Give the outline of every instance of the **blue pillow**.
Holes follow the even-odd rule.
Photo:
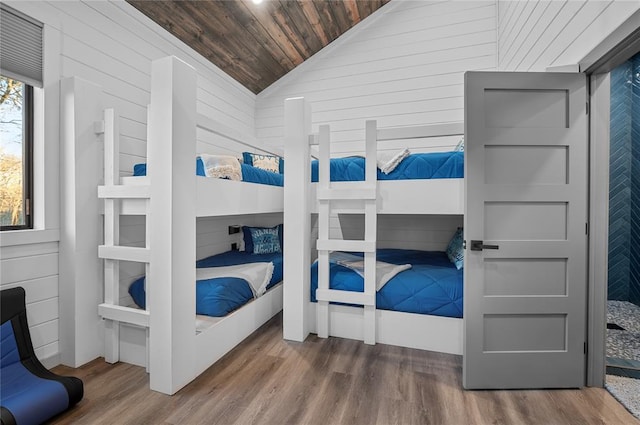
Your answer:
[[[249,165],[269,171],[282,174],[284,173],[284,159],[278,156],[257,154],[248,152],[243,152],[242,154],[244,163]]]
[[[464,260],[463,237],[463,228],[458,228],[451,239],[446,250],[446,253],[449,259],[456,267],[459,271],[464,265]]]
[[[261,254],[282,252],[283,240],[283,223],[274,227],[256,227],[242,226],[244,245],[245,243],[245,252],[250,253]]]

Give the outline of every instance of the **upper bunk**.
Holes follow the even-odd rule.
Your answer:
[[[304,123],[308,103],[302,98],[287,100],[286,108],[299,110],[290,112],[285,127],[289,136],[305,139],[308,143],[293,142],[295,146],[287,145],[287,165],[289,172],[295,164],[305,168],[301,175],[312,175],[307,195],[303,195],[302,188],[295,189],[309,201],[309,212],[317,214],[324,190],[338,189],[343,193],[351,192],[351,196],[341,195],[349,199],[332,199],[332,211],[340,214],[361,213],[363,204],[358,202],[358,196],[368,197],[361,190],[367,169],[367,162],[379,165],[372,168],[375,196],[378,214],[409,214],[464,215],[464,152],[455,150],[464,133],[464,124],[460,122],[407,127],[379,128],[376,120],[368,120],[365,124],[365,153],[346,158],[337,158],[331,154],[330,127],[325,125],[320,126],[320,131],[316,134],[311,133],[309,124]],[[327,188],[319,189],[318,176],[323,168],[331,175]],[[397,168],[391,171],[382,168],[385,161],[393,162]],[[310,156],[317,156],[319,160],[309,161]],[[313,152],[317,144],[319,153]],[[310,171],[306,169],[310,161]]]
[[[194,155],[194,161],[177,172],[194,175],[193,187],[190,191],[196,202],[196,217],[224,216],[283,212],[283,178],[281,174],[260,168],[255,164],[240,163],[239,157],[250,155],[278,159],[279,155],[261,148],[253,137],[239,132],[217,121],[202,114],[196,114],[196,124],[199,154]],[[148,152],[147,159],[148,163],[137,165],[142,175],[124,176],[120,177],[120,186],[99,186],[99,197],[108,198],[110,191],[132,192],[131,198],[121,198],[120,213],[124,215],[145,215],[147,211],[146,200],[139,197],[140,193],[148,192],[152,182],[153,171],[163,173],[167,170],[153,170],[154,164],[152,156]],[[212,144],[202,143],[203,139],[218,139],[218,145],[225,144],[223,155]],[[238,159],[237,170],[229,171],[229,164],[222,161]],[[206,158],[221,163],[207,168],[202,158]],[[216,174],[224,177],[210,177],[208,170],[224,170]],[[240,176],[239,180],[225,178],[232,173]],[[113,149],[114,159],[119,156],[117,143]],[[149,137],[148,147],[157,140]],[[117,116],[112,122],[117,123]]]

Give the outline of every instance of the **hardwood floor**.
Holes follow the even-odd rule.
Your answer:
[[[84,379],[85,397],[74,409],[52,420],[52,424],[292,424],[580,424],[640,424],[637,420],[604,389],[586,388],[581,390],[523,391],[464,391],[461,384],[461,357],[457,356],[384,345],[367,346],[361,342],[336,338],[322,339],[311,336],[302,344],[282,340],[282,317],[280,313],[189,385],[172,397],[148,390],[148,377],[143,368],[124,364],[109,365],[98,359],[78,369],[59,366],[54,371]]]

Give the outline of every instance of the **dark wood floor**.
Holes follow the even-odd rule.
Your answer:
[[[78,369],[57,366],[56,372],[80,377],[85,382],[85,397],[74,409],[56,418],[54,424],[307,424],[513,424],[640,424],[604,389],[536,391],[464,391],[461,385],[461,357],[384,345],[368,346],[360,342],[335,338],[321,339],[311,336],[302,344],[282,340],[282,316],[278,315],[194,381],[172,397],[148,390],[148,377],[143,368],[122,364],[110,365],[98,359]]]

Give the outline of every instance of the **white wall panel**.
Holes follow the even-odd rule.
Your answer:
[[[532,1],[498,0],[498,69],[503,70],[528,71],[544,71],[547,67],[554,66],[575,65],[600,42],[631,15],[640,8],[640,2],[630,1]]]
[[[48,353],[43,347],[50,344],[55,344],[57,350],[58,328],[58,242],[9,246],[0,248],[0,289],[7,289],[20,286],[24,288],[26,293],[27,319],[35,348],[37,353]]]
[[[463,120],[463,73],[468,70],[491,70],[496,68],[496,6],[494,1],[392,1],[303,64],[257,96],[256,109],[256,136],[267,145],[282,146],[284,99],[288,97],[303,96],[311,102],[314,131],[320,124],[331,123],[333,151],[337,153],[350,153],[354,150],[346,143],[364,140],[364,119],[377,119],[381,127],[416,125]]]
[[[445,216],[427,215],[379,215],[377,229],[377,244],[378,248],[414,249],[432,251],[444,251],[457,228],[463,226],[462,216],[456,215]],[[338,239],[349,239],[362,240],[364,233],[364,219],[362,215],[340,215],[331,217],[330,224],[330,237]]]

